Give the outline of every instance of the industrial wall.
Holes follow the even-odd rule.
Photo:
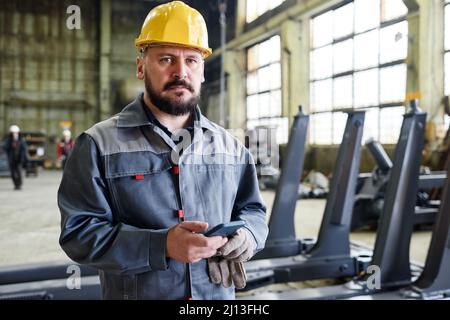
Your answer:
[[[75,136],[94,123],[106,118],[119,111],[142,90],[142,83],[135,78],[135,62],[136,52],[132,42],[139,32],[142,22],[150,9],[163,1],[81,0],[23,0],[19,1],[0,1],[0,136],[4,136],[11,124],[16,123],[25,131],[40,131],[46,134],[50,142],[59,137],[64,126],[69,126]],[[227,11],[227,42],[225,54],[225,126],[233,129],[246,128],[246,52],[247,48],[273,35],[279,35],[281,40],[281,88],[282,116],[287,117],[290,126],[299,105],[303,105],[308,113],[310,104],[309,70],[310,50],[310,19],[316,14],[346,1],[328,0],[286,0],[278,7],[265,13],[249,24],[245,23],[246,0],[229,0]],[[407,92],[420,95],[422,108],[430,114],[427,132],[429,136],[427,147],[432,150],[443,134],[442,119],[443,64],[442,60],[443,16],[443,0],[404,0],[409,9],[408,18]],[[206,79],[202,91],[202,109],[212,120],[219,122],[219,81],[221,57],[219,16],[216,1],[191,0],[186,1],[201,11],[208,25],[213,55],[206,60],[205,75]],[[310,145],[305,168],[315,168],[325,172],[331,172],[337,147]],[[81,24],[79,29],[71,29],[66,26],[71,13],[66,10],[75,3],[81,9]],[[371,162],[363,161],[363,171],[370,170]]]
[[[228,107],[227,119],[230,128],[245,128],[246,124],[246,49],[274,35],[279,35],[281,40],[281,82],[282,116],[287,117],[291,126],[299,105],[303,105],[306,111],[309,112],[310,100],[310,20],[315,15],[345,3],[347,1],[325,0],[285,0],[281,6],[264,14],[249,24],[245,24],[245,1],[238,1],[236,20],[236,37],[228,43],[225,55],[225,68],[229,76],[227,89]],[[427,135],[426,149],[431,149],[426,154],[430,155],[445,133],[442,99],[444,90],[443,61],[443,16],[444,4],[443,0],[403,0],[408,9],[408,54],[405,61],[407,68],[406,98],[404,102],[405,110],[408,105],[408,97],[420,97],[421,108],[428,112]],[[315,168],[327,173],[332,171],[337,153],[337,146],[309,145],[305,169]],[[362,171],[371,171],[373,161],[362,161]],[[210,58],[210,63],[219,58],[219,52]],[[393,149],[393,145],[388,146],[389,151]]]
[[[46,134],[50,143],[60,137],[63,127],[69,127],[75,137],[96,122],[105,119],[118,112],[143,90],[143,83],[136,79],[135,61],[137,54],[133,41],[138,35],[145,17],[152,8],[165,1],[83,0],[22,0],[20,1],[0,1],[0,138],[6,134],[11,123],[19,125],[23,131],[41,132]],[[200,10],[208,25],[210,36],[210,45],[213,49],[220,45],[219,15],[216,1],[207,5],[201,0],[185,1]],[[228,6],[227,40],[231,40],[234,35],[234,24],[235,0],[230,0]],[[71,4],[79,7],[80,23],[75,29],[67,26],[73,23],[72,16],[74,12]],[[209,113],[207,104],[216,105],[215,100],[210,102],[206,93],[205,113]],[[50,145],[49,152],[55,149]],[[211,107],[211,114],[216,111]]]
[[[66,10],[71,1],[55,1],[45,0],[37,1],[25,0],[23,1],[0,1],[0,8],[0,132],[4,134],[9,126],[14,123],[19,125],[23,131],[41,131],[49,135],[60,135],[63,126],[71,126],[75,132],[80,131],[95,119],[95,107],[97,103],[98,53],[98,30],[96,20],[98,8],[94,2],[87,0],[79,2],[83,7],[82,27],[78,30],[71,30],[66,27]]]

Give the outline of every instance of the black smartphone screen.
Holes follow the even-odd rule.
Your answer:
[[[206,232],[204,235],[209,237],[212,236],[220,236],[224,237],[232,235],[235,231],[244,226],[245,226],[245,221],[237,220],[239,221],[234,221],[217,225]]]

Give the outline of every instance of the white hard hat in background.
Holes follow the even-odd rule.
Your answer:
[[[71,137],[71,131],[69,129],[65,129],[64,131],[63,129],[63,136],[66,137]]]
[[[10,126],[10,130],[9,128],[10,133],[18,133],[20,132],[20,128],[16,125],[14,125]]]

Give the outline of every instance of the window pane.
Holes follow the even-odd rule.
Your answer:
[[[380,102],[385,103],[403,101],[405,96],[406,84],[406,64],[402,64],[391,67],[384,68],[380,69]]]
[[[280,37],[281,36],[277,35],[269,39],[268,44],[269,46],[269,50],[271,54],[270,62],[273,62],[280,61],[280,52],[281,48]]]
[[[269,71],[271,76],[270,79],[270,89],[277,89],[281,87],[281,74],[280,63],[276,63],[269,66]]]
[[[281,4],[284,0],[271,0],[269,1],[270,5],[270,9],[273,9]]]
[[[318,81],[311,83],[311,91],[312,95],[311,100],[311,108],[313,112],[322,111],[326,111],[331,110],[332,100],[332,79],[325,79],[327,80]]]
[[[333,108],[351,108],[353,104],[352,102],[353,98],[353,89],[352,76],[345,76],[334,79],[333,86],[333,101],[334,99]]]
[[[450,50],[450,5],[447,5],[445,8],[445,48],[446,50]]]
[[[247,129],[253,129],[258,126],[259,126],[260,120],[248,120],[247,123]]]
[[[313,48],[327,44],[332,42],[332,34],[333,36],[332,27],[332,11],[329,11],[312,19],[312,46]]]
[[[380,0],[355,0],[355,32],[357,33],[365,31],[379,26],[380,18]]]
[[[369,108],[371,109],[366,109],[367,111],[366,112],[364,125],[364,129],[362,141],[363,145],[370,138],[372,138],[376,140],[379,140],[379,108]]]
[[[380,143],[385,144],[393,144],[397,143],[399,136],[403,119],[403,115],[405,111],[404,107],[392,107],[388,108],[384,108],[380,110]]]
[[[270,93],[262,93],[264,94],[259,94],[259,104],[258,109],[259,107],[259,112],[258,117],[268,117],[271,115],[270,110]]]
[[[248,74],[247,75],[247,93],[248,95],[253,94],[258,92],[258,83],[257,72],[252,72]]]
[[[311,115],[311,120],[312,124],[311,129],[311,135],[314,139],[311,143],[318,144],[326,144],[324,145],[332,144],[332,133],[331,129],[332,113],[320,113]]]
[[[269,0],[258,0],[257,7],[257,16],[259,16],[263,14],[264,13],[269,10]]]
[[[333,11],[333,16],[334,20],[333,22],[334,34],[334,38],[336,39],[353,33],[353,2],[343,6]]]
[[[259,114],[258,101],[258,95],[252,95],[247,97],[247,102],[246,100],[247,106],[247,118],[250,119],[255,119],[257,118]]]
[[[380,63],[384,63],[392,61],[406,58],[407,54],[407,44],[408,26],[406,21],[405,21],[380,29]]]
[[[379,31],[377,29],[372,31],[364,33],[360,35],[355,36],[354,40],[355,44],[354,53],[355,51],[355,69],[362,69],[378,65],[378,41],[379,41],[378,37]]]
[[[257,14],[257,3],[260,1],[254,0],[247,0],[246,13],[246,22],[248,23],[256,19],[258,15]]]
[[[260,43],[259,46],[258,54],[259,66],[263,66],[269,64],[271,61],[272,56],[271,55],[271,50],[274,50],[274,48],[271,48],[271,44],[270,39]]]
[[[351,70],[353,67],[353,39],[351,39],[335,44],[333,48],[333,73],[336,74],[347,71]]]
[[[270,94],[270,115],[268,115],[272,117],[277,116],[281,116],[281,91],[279,90],[275,90],[277,91],[272,91]]]
[[[286,118],[272,118],[268,119],[264,119],[252,120],[247,121],[247,129],[252,129],[259,126],[268,127],[275,127],[277,131],[276,134],[276,143],[279,144],[283,144],[287,143],[288,139],[288,119]]]
[[[319,49],[313,50],[311,54],[311,69],[312,79],[317,79],[329,77],[332,75],[332,46],[328,45]]]
[[[248,61],[247,72],[247,98],[247,126],[254,124],[262,117],[278,117],[282,114],[281,107],[281,70],[279,61],[280,55],[280,36],[273,36],[272,38],[253,46],[247,50],[247,57]]]
[[[265,67],[258,69],[257,73],[258,77],[258,90],[259,92],[268,90],[270,89],[270,85],[271,77],[275,75],[271,75],[270,70],[270,66],[266,66],[268,67]]]
[[[385,21],[393,19],[398,17],[405,16],[407,13],[407,8],[403,2],[403,0],[383,0],[383,4],[382,6],[383,10],[382,17],[382,21]]]
[[[347,119],[347,114],[342,112],[336,112],[334,113],[333,114],[333,124],[332,122],[333,130],[333,143],[336,144],[340,144],[342,141],[343,136]]]
[[[257,45],[253,46],[247,50],[247,69],[250,70],[254,70],[258,68],[259,64],[258,55],[258,51],[259,47],[260,46]]]
[[[445,56],[445,95],[450,95],[450,53],[446,53]]]
[[[378,97],[378,69],[372,69],[360,72],[354,73],[354,88],[355,102],[354,104],[356,108],[364,107],[375,106],[379,104]]]
[[[272,126],[276,126],[277,127],[277,131],[276,136],[277,144],[286,144],[288,141],[288,128],[289,130],[288,122],[288,118],[284,117],[282,118],[274,118],[268,119],[268,123]]]

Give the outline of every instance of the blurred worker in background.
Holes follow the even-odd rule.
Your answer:
[[[69,129],[65,129],[64,131],[63,129],[63,136],[59,143],[57,145],[57,157],[58,161],[60,161],[62,169],[64,170],[66,162],[71,153],[74,146],[74,141],[71,137],[71,132]]]
[[[78,138],[65,170],[58,194],[58,202],[62,218],[60,245],[72,260],[98,268],[104,299],[235,299],[235,288],[245,287],[246,279],[243,263],[264,247],[268,231],[265,215],[266,208],[260,195],[254,162],[248,150],[228,132],[202,115],[198,105],[201,85],[204,80],[204,59],[211,55],[205,21],[199,12],[180,1],[174,1],[156,7],[150,11],[135,42],[141,54],[136,60],[138,79],[144,81],[145,90],[116,116],[99,123],[87,130]],[[247,224],[229,239],[219,236],[207,237],[202,234],[208,228],[231,220],[243,220]]]
[[[10,169],[12,179],[14,184],[15,190],[20,190],[22,186],[22,177],[21,168],[25,168],[27,160],[27,146],[25,141],[22,137],[20,132],[20,128],[16,125],[12,125],[9,130],[9,134],[4,145],[4,148],[8,156],[8,161]]]

